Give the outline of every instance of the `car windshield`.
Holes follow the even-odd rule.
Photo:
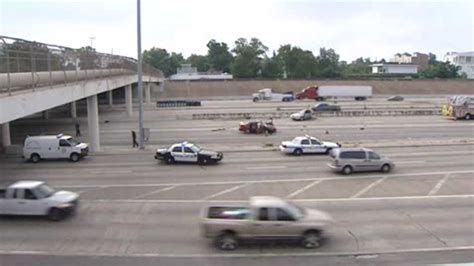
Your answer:
[[[73,138],[67,138],[69,139],[65,139],[73,146],[76,146],[80,144],[81,142]]]
[[[194,144],[190,145],[192,146],[188,146],[195,152],[198,152],[202,149],[200,147]]]
[[[298,206],[290,202],[287,202],[287,206],[289,211],[298,219],[305,216],[306,212],[304,208]]]
[[[52,195],[56,192],[56,190],[50,186],[45,184],[41,185],[37,188],[37,189],[44,199],[45,198],[50,197]]]

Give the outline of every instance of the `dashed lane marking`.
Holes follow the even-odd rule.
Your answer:
[[[374,187],[386,180],[389,176],[386,176],[373,182],[367,186],[356,193],[352,196],[350,197],[353,198],[357,198],[365,193]]]
[[[255,170],[272,169],[283,169],[287,168],[286,166],[282,165],[278,166],[266,166],[252,167],[248,167],[245,169],[250,170]]]
[[[446,174],[433,188],[428,194],[428,196],[436,195],[436,193],[440,190],[443,185],[448,179],[451,175],[452,174]]]
[[[204,198],[203,200],[208,200],[225,194],[230,192],[235,191],[248,185],[248,183],[243,183],[245,184],[238,185],[222,191],[216,193]]]
[[[286,198],[292,198],[303,192],[316,185],[322,182],[324,180],[319,179],[293,192],[286,196]]]
[[[146,193],[142,195],[132,198],[134,199],[142,199],[146,197],[151,195],[155,195],[165,191],[168,191],[173,189],[177,186],[171,186],[167,187],[152,191],[153,192]]]

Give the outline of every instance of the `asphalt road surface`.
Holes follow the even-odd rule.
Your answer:
[[[0,157],[0,186],[19,180],[44,180],[57,188],[81,193],[80,207],[75,215],[60,222],[51,222],[41,217],[0,217],[0,265],[291,265],[349,265],[474,263],[474,123],[470,121],[454,121],[435,116],[419,117],[329,117],[303,122],[294,122],[287,119],[274,120],[279,132],[271,136],[243,135],[237,131],[238,120],[192,120],[187,116],[195,111],[191,108],[177,111],[148,107],[146,124],[151,130],[151,138],[146,150],[141,151],[131,148],[130,130],[136,126],[135,118],[126,118],[119,107],[101,109],[101,139],[103,152],[92,154],[76,164],[66,161],[43,161],[38,164],[27,163],[14,152]],[[242,204],[252,195],[271,195],[286,198],[306,207],[320,209],[330,213],[334,220],[321,247],[315,250],[305,250],[296,243],[282,243],[266,242],[246,243],[236,252],[223,252],[216,250],[210,241],[199,236],[199,211],[205,206],[216,203]],[[393,160],[396,166],[391,173],[365,173],[343,176],[329,171],[327,155],[307,155],[298,157],[281,154],[276,148],[280,142],[306,133],[323,139],[341,142],[345,146],[368,146]],[[190,164],[166,165],[153,159],[155,148],[172,144],[182,140],[191,140],[203,146],[224,151],[224,161],[215,165],[202,166]],[[12,123],[15,144],[21,143],[23,134],[72,132],[71,119],[53,118],[49,120],[27,119]],[[245,103],[215,101],[201,109],[211,113],[228,104],[233,108],[251,106]],[[83,140],[87,142],[87,126],[82,124]]]

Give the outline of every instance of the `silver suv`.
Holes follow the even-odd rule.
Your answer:
[[[330,154],[331,162],[327,165],[332,169],[337,172],[341,172],[347,175],[353,172],[378,171],[386,172],[390,172],[395,166],[393,162],[389,159],[381,156],[369,149],[363,148],[342,148],[340,149],[333,149]]]

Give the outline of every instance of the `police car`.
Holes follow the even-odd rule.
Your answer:
[[[185,142],[173,144],[171,147],[164,149],[157,149],[155,159],[163,161],[169,164],[177,162],[181,162],[198,163],[202,165],[211,163],[215,163],[223,159],[223,153],[201,149],[200,147],[192,143]]]
[[[341,147],[341,145],[337,143],[322,141],[316,138],[307,135],[303,136],[296,137],[290,141],[283,141],[280,146],[281,152],[289,154],[300,155],[304,153],[317,153],[328,154],[331,149]]]

